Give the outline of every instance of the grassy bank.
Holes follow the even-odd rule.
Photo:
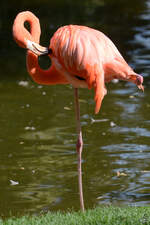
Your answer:
[[[59,213],[61,212],[53,213],[48,213],[44,215],[38,216],[33,216],[31,217],[25,216],[21,218],[15,218],[9,219],[4,221],[0,220],[0,225],[150,225],[150,207],[128,207],[124,208],[114,207],[101,207],[103,208],[98,208],[91,210],[86,210],[85,213],[78,212],[66,213]]]

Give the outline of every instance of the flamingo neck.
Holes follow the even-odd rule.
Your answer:
[[[24,12],[22,12],[18,14],[14,22],[13,29],[13,36],[15,40],[20,47],[27,48],[27,42],[28,40],[33,41],[37,43],[39,43],[40,37],[41,32],[40,25],[38,18],[32,13],[28,11]],[[48,75],[49,71],[52,71],[50,69],[46,71],[41,69],[38,63],[38,56],[37,56],[33,53],[31,51],[27,51],[27,56],[26,61],[27,65],[27,69],[33,80],[38,83],[43,84],[47,84],[48,82]],[[30,26],[30,32],[24,27],[25,22],[28,22]]]
[[[58,71],[52,61],[52,65],[48,68],[50,69],[46,70],[41,69],[38,63],[38,56],[33,53],[34,52],[28,51],[27,50],[27,55],[26,59],[27,67],[28,72],[34,81],[39,84],[47,85],[64,84],[68,84],[68,82],[64,76]]]
[[[13,36],[15,40],[20,47],[27,48],[27,41],[29,40],[39,44],[40,36],[41,32],[40,25],[38,18],[32,13],[28,11],[24,12],[22,12],[18,14],[14,22],[13,29]],[[51,66],[48,70],[44,70],[40,68],[38,61],[38,56],[36,55],[32,52],[28,50],[27,53],[26,63],[27,65],[27,69],[32,78],[36,83],[43,84],[64,84],[68,83],[68,82],[62,74],[56,70],[55,65],[54,67],[53,62]],[[25,22],[28,22],[30,26],[30,31],[27,30],[24,25]]]
[[[27,40],[34,41],[37,43],[39,43],[40,37],[41,32],[40,25],[38,18],[32,13],[28,11],[26,11],[18,14],[14,22],[13,27],[13,36],[15,40],[20,47],[26,48],[27,46]],[[25,22],[28,22],[30,26],[30,32],[24,27]]]

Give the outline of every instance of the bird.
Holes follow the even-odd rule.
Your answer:
[[[44,47],[40,45],[40,41],[41,29],[39,20],[31,11],[25,11],[18,13],[14,21],[12,29],[14,39],[19,46],[27,50],[26,61],[28,73],[36,83],[44,85],[71,84],[74,90],[75,108],[77,127],[77,139],[76,148],[78,159],[78,179],[80,202],[80,207],[83,212],[85,209],[84,204],[82,182],[82,157],[83,143],[80,119],[80,110],[78,89],[83,88],[94,89],[95,93],[95,113],[97,114],[100,109],[102,101],[107,92],[105,85],[105,83],[112,81],[113,79],[117,79],[131,82],[137,85],[138,88],[144,91],[143,82],[143,77],[133,71],[133,69],[129,66],[112,41],[101,31],[82,25],[68,25],[58,28],[50,40],[50,43],[48,47]],[[51,65],[47,70],[43,70],[39,65],[38,60],[38,56],[48,55],[51,61]],[[28,30],[25,26],[25,22],[29,22],[30,29]]]

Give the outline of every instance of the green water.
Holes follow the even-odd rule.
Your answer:
[[[74,108],[73,89],[70,85],[44,86],[35,84],[27,74],[25,62],[25,50],[19,48],[12,39],[11,30],[13,20],[19,11],[30,10],[40,18],[43,33],[41,39],[43,45],[47,45],[50,37],[59,26],[66,24],[82,24],[91,26],[104,32],[112,39],[130,65],[145,78],[145,93],[140,92],[133,84],[122,82],[115,84],[111,83],[107,85],[108,93],[105,97],[99,115],[94,115],[95,104],[93,99],[94,95],[93,91],[85,90],[80,90],[81,119],[84,139],[83,162],[83,186],[86,209],[94,206],[104,204],[143,205],[148,206],[150,202],[150,105],[149,97],[150,93],[149,86],[150,53],[149,34],[150,4],[146,1],[122,1],[52,1],[15,1],[8,3],[2,0],[0,10],[0,84],[0,215],[4,217],[12,215],[21,215],[27,213],[38,213],[50,210],[56,210],[79,209],[79,200],[77,178],[77,160],[75,148],[76,138],[76,130]],[[48,65],[48,60],[42,58],[40,62],[43,67]]]

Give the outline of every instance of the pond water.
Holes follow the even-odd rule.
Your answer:
[[[117,46],[126,60],[136,71],[144,76],[145,93],[140,92],[133,84],[122,82],[107,84],[108,93],[105,97],[99,115],[94,115],[95,104],[93,99],[94,95],[93,91],[85,90],[80,90],[81,119],[84,139],[83,162],[83,185],[85,204],[86,209],[94,206],[111,204],[120,205],[127,205],[148,206],[150,202],[150,93],[149,87],[150,83],[149,75],[150,65],[150,1],[123,1],[119,0],[97,1],[57,1],[51,4],[47,1],[37,1],[24,1],[20,3],[16,0],[14,4],[6,4],[6,1],[2,1],[0,24],[1,49],[0,56],[0,162],[0,216],[4,217],[59,210],[66,210],[70,209],[79,210],[79,200],[77,178],[77,159],[75,147],[76,139],[76,130],[74,108],[73,89],[70,85],[44,86],[35,84],[27,74],[25,63],[25,50],[19,48],[12,39],[11,30],[13,20],[19,11],[30,10],[40,18],[42,29],[42,43],[48,44],[50,37],[59,26],[66,24],[81,24],[91,26],[102,31],[110,37]],[[41,63],[45,68],[49,62],[41,59]]]

